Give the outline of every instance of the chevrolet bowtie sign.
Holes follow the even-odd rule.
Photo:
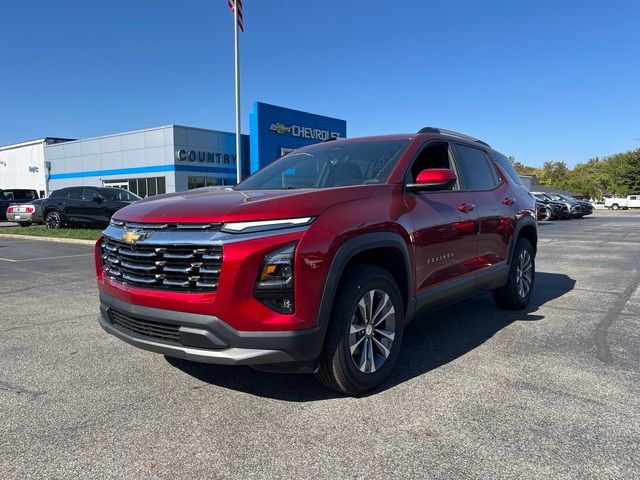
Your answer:
[[[282,135],[287,134],[297,137],[323,141],[330,139],[336,139],[340,137],[340,132],[335,132],[296,125],[287,126],[282,123],[272,123],[269,130]]]

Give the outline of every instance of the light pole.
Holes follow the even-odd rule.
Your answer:
[[[235,53],[235,102],[236,124],[236,169],[237,183],[241,182],[241,161],[242,157],[241,150],[241,130],[240,107],[240,81],[239,58],[239,21],[238,17],[239,15],[238,0],[234,0],[234,9]]]

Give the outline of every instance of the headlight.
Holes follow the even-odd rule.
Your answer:
[[[294,257],[297,241],[285,245],[268,254],[264,259],[257,277],[254,289],[254,297],[276,312],[286,314],[290,314],[294,312],[294,287],[293,283],[294,267]]]
[[[314,217],[303,217],[297,218],[275,220],[254,221],[246,222],[237,222],[225,223],[222,228],[221,231],[229,233],[252,233],[272,230],[304,226],[310,224],[314,219]]]

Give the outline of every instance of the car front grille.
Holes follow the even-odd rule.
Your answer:
[[[132,317],[116,310],[109,309],[111,323],[122,329],[144,336],[172,342],[179,342],[179,326],[154,321],[146,320],[136,317]]]
[[[102,262],[104,274],[109,278],[132,286],[181,291],[216,291],[222,266],[223,251],[221,246],[202,245],[174,245],[128,244],[105,237],[100,244]]]

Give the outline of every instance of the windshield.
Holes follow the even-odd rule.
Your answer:
[[[549,194],[548,192],[547,196],[551,198],[552,200],[557,201],[561,201],[565,200],[559,195],[555,194]]]
[[[110,200],[131,202],[136,201],[142,198],[126,190],[120,188],[110,187],[101,189],[100,192],[106,199]]]
[[[537,199],[544,202],[545,200],[549,200],[548,199],[544,194],[538,193],[533,194],[533,196]]]
[[[290,153],[274,161],[235,187],[238,190],[254,190],[320,188],[385,183],[400,157],[410,142],[410,138],[398,140],[383,140],[351,141],[347,142],[335,141],[313,145]]]

